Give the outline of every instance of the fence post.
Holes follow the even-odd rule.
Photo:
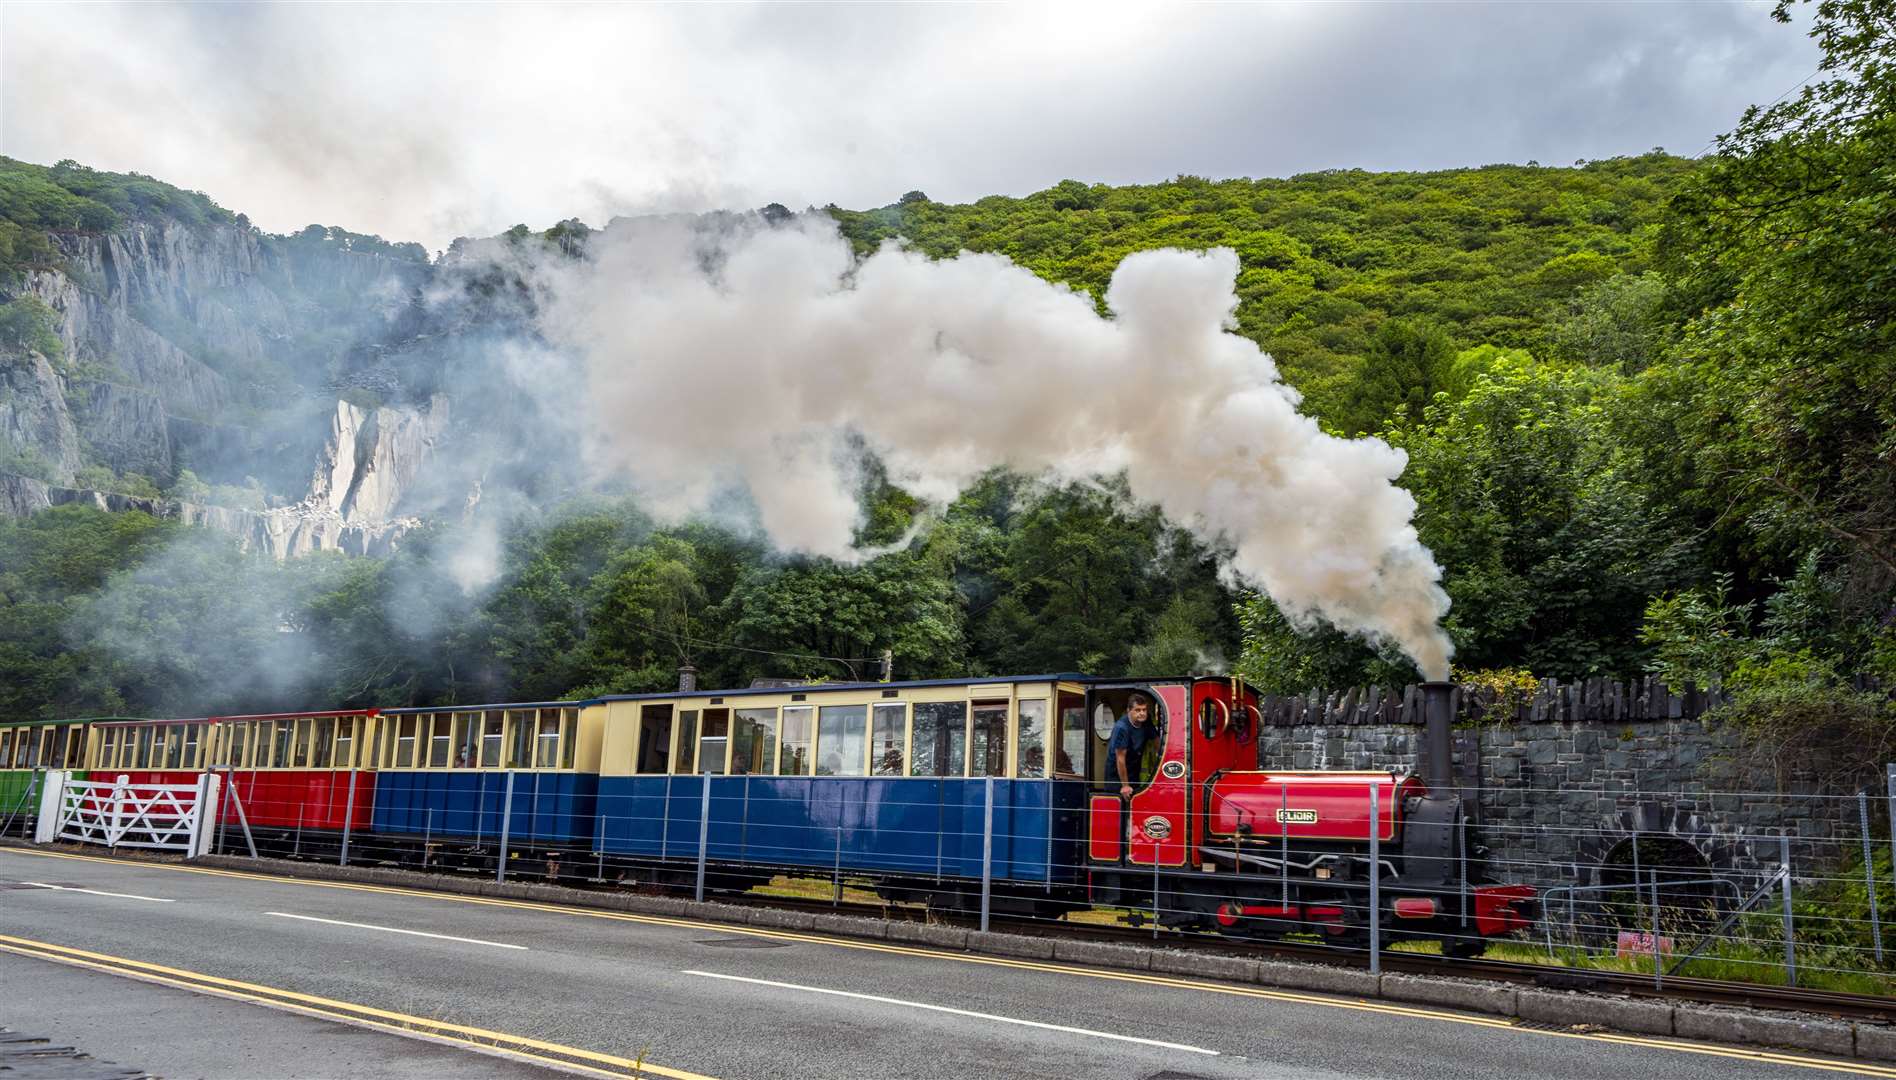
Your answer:
[[[1872,841],[1870,831],[1868,806],[1869,800],[1868,789],[1858,792],[1859,814],[1862,839],[1863,868],[1871,922],[1875,958],[1878,964],[1882,964],[1884,956],[1876,885],[1872,862]]]
[[[982,932],[988,932],[990,924],[991,889],[992,877],[992,839],[994,780],[990,777],[984,780],[984,812],[980,928]]]
[[[1657,869],[1651,871],[1650,885],[1651,912],[1651,944],[1654,966],[1654,980],[1655,990],[1663,991],[1663,977],[1658,879]]]
[[[841,847],[844,814],[846,809],[847,793],[851,785],[838,785],[839,800],[838,809],[838,817],[835,829],[834,841],[833,892],[832,907],[839,906],[843,892],[840,875]]]
[[[510,769],[506,774],[503,803],[496,878],[497,883],[504,882],[507,867],[510,841],[511,807],[516,773]]]
[[[1380,975],[1380,870],[1379,785],[1373,781],[1369,784],[1368,828],[1369,836],[1369,923],[1370,943],[1369,967],[1372,975]]]
[[[1780,832],[1780,871],[1782,875],[1782,927],[1787,986],[1797,985],[1792,887],[1791,858],[1788,833]]]
[[[708,846],[709,816],[711,801],[711,787],[712,773],[701,773],[701,796],[700,823],[697,858],[695,888],[695,899],[700,902],[704,901]]]
[[[189,857],[194,859],[208,853],[215,835],[218,816],[218,799],[221,787],[221,778],[214,772],[209,771],[200,774],[198,803],[190,836]]]
[[[293,843],[293,857],[300,857],[300,842],[302,827],[306,809],[306,802],[299,803],[298,816]]]
[[[125,802],[130,796],[128,774],[118,774],[111,796],[110,826],[108,836],[108,849],[115,851],[118,841],[122,836],[125,829],[124,818]]]
[[[347,866],[349,861],[349,851],[351,838],[353,811],[357,787],[357,770],[351,769],[349,774],[339,861],[340,866]]]
[[[1887,805],[1890,828],[1890,839],[1892,871],[1892,883],[1896,886],[1896,763],[1888,763],[1886,767],[1887,797]]]
[[[425,811],[424,824],[424,838],[421,867],[425,870],[428,866],[431,847],[432,823],[433,808],[429,808]]]
[[[68,775],[65,771],[49,770],[44,777],[45,781],[40,791],[40,802],[38,816],[35,823],[34,842],[40,844],[50,843],[57,837],[63,808],[64,785]]]

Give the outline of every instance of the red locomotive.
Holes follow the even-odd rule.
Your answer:
[[[1349,946],[1367,944],[1373,874],[1384,940],[1433,939],[1452,955],[1478,955],[1490,939],[1531,925],[1535,890],[1529,886],[1484,884],[1481,856],[1452,780],[1450,763],[1451,683],[1428,683],[1419,688],[1426,736],[1420,777],[1377,771],[1295,772],[1257,769],[1257,697],[1240,684],[1219,678],[1091,689],[1102,717],[1143,693],[1156,697],[1166,716],[1191,720],[1164,724],[1152,778],[1129,797],[1095,787],[1088,803],[1088,852],[1092,903],[1155,910],[1161,924],[1259,938],[1316,931]]]

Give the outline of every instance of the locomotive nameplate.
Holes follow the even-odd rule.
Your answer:
[[[1185,767],[1183,763],[1175,760],[1165,762],[1162,766],[1160,771],[1165,778],[1177,779],[1183,776],[1185,772]]]
[[[1170,836],[1172,829],[1171,822],[1166,817],[1154,815],[1145,819],[1142,825],[1142,831],[1147,838],[1154,840],[1164,840]]]
[[[1275,813],[1276,821],[1280,824],[1316,824],[1319,819],[1318,811],[1311,809],[1304,809],[1291,808],[1287,809],[1278,809]]]

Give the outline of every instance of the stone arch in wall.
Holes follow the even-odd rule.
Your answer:
[[[1658,797],[1620,808],[1605,816],[1597,829],[1576,844],[1573,880],[1582,897],[1602,895],[1601,886],[1630,886],[1636,878],[1648,889],[1656,882],[1663,907],[1684,912],[1723,913],[1743,900],[1767,875],[1739,830],[1708,820],[1701,812],[1671,799]]]

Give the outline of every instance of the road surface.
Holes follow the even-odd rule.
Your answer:
[[[1781,1078],[1864,1073],[1896,1078],[1896,1070],[1655,1038],[1540,1031],[1506,1020],[1382,1002],[955,953],[897,944],[417,891],[0,848],[0,989],[0,1024],[69,1042],[97,1057],[168,1076],[265,1077],[603,1074],[741,1080],[1016,1078],[1142,1080],[1426,1078]]]

